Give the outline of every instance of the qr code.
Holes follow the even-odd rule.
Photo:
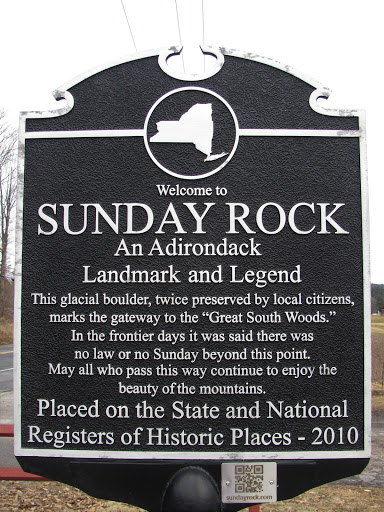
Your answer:
[[[258,493],[263,491],[264,474],[263,473],[263,465],[235,465],[235,493]]]

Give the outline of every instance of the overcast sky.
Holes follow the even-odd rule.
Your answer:
[[[136,51],[169,46],[182,42],[188,49],[184,64],[188,71],[201,64],[194,56],[194,45],[201,43],[250,51],[288,64],[332,89],[332,95],[324,104],[331,108],[357,108],[366,110],[367,116],[369,184],[370,192],[371,257],[372,282],[384,283],[383,249],[384,245],[383,229],[384,217],[382,138],[381,124],[384,113],[382,97],[382,15],[380,3],[376,1],[339,0],[321,3],[304,0],[274,0],[267,1],[242,0],[176,0],[140,0],[125,0],[124,4],[131,31],[128,26],[121,0],[67,0],[63,2],[48,0],[0,0],[0,107],[5,107],[12,123],[17,124],[19,110],[40,110],[55,109],[58,105],[51,95],[52,91],[82,72]]]

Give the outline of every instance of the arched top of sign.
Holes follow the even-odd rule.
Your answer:
[[[310,107],[317,113],[328,116],[345,117],[358,117],[363,115],[363,111],[354,109],[329,109],[318,105],[318,98],[329,98],[331,90],[305,74],[287,65],[281,63],[270,58],[261,56],[253,53],[220,47],[201,46],[202,52],[216,57],[216,63],[204,73],[197,75],[191,75],[175,71],[168,66],[167,60],[174,55],[179,54],[182,50],[182,46],[173,46],[165,49],[150,50],[129,55],[91,69],[77,76],[64,84],[52,93],[56,100],[66,100],[67,104],[65,107],[51,111],[29,111],[20,113],[21,119],[30,118],[42,118],[57,117],[67,114],[74,106],[74,98],[68,90],[74,86],[96,74],[118,65],[141,59],[158,56],[159,67],[168,75],[181,81],[190,82],[205,80],[219,73],[225,63],[225,56],[236,57],[264,64],[283,71],[305,82],[315,88],[309,99]]]
[[[203,54],[208,54],[215,57],[215,61],[214,65],[202,73],[200,74],[192,74],[182,73],[173,69],[168,65],[168,61],[173,55],[177,55],[181,53],[183,48],[181,45],[174,48],[174,51],[160,52],[158,61],[161,68],[165,73],[174,78],[185,81],[197,81],[204,80],[213,76],[220,71],[224,64],[224,54],[221,49],[208,46],[200,46],[200,47]]]

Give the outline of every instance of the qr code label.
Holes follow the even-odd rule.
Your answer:
[[[263,465],[245,465],[235,465],[235,493],[259,493],[263,491],[263,483],[264,479],[263,474]]]
[[[222,503],[258,503],[273,502],[277,501],[277,495],[276,491],[277,487],[276,479],[277,471],[277,464],[268,462],[270,463],[246,463],[242,464],[236,463],[230,463],[222,464]]]

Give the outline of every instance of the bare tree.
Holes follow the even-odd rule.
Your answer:
[[[6,279],[9,274],[8,261],[11,232],[10,228],[12,219],[12,215],[16,200],[16,158],[17,136],[16,130],[12,129],[7,122],[5,110],[0,109],[0,225],[1,227],[0,238],[0,317],[4,316],[4,311],[6,284]]]

